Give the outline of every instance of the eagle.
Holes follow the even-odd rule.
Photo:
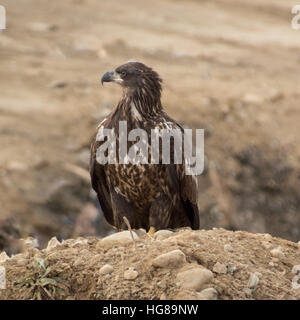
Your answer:
[[[189,227],[193,229],[200,229],[199,209],[197,202],[198,189],[197,176],[185,174],[185,162],[179,163],[174,163],[174,146],[170,146],[171,160],[169,164],[161,163],[162,156],[159,150],[159,163],[121,163],[118,155],[114,163],[102,163],[97,160],[97,151],[106,141],[97,138],[99,130],[108,129],[113,130],[116,136],[116,151],[120,145],[120,129],[119,122],[126,121],[128,131],[136,129],[143,129],[150,135],[153,129],[165,129],[169,130],[176,129],[182,134],[185,130],[177,122],[167,115],[161,104],[162,79],[153,69],[140,62],[127,62],[114,70],[106,72],[100,82],[114,82],[121,86],[123,90],[121,98],[110,114],[99,124],[91,145],[90,169],[91,183],[93,188],[97,194],[99,202],[107,222],[118,230],[124,230],[128,228],[128,220],[132,229],[144,228],[152,236],[159,229],[175,229],[181,227]],[[148,152],[149,158],[152,151],[151,140],[149,137]],[[134,142],[128,142],[128,149]]]

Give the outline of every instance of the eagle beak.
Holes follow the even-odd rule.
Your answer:
[[[102,76],[101,81],[102,86],[103,84],[103,82],[115,82],[120,83],[124,80],[121,79],[119,74],[114,71],[109,71],[107,72]]]

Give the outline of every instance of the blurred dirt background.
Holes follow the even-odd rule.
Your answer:
[[[233,230],[245,230],[255,233],[266,233],[296,242],[300,240],[300,197],[299,162],[300,156],[299,125],[300,121],[299,98],[300,31],[291,29],[293,0],[226,0],[196,1],[154,0],[150,2],[134,0],[125,1],[69,0],[61,1],[5,0],[0,2],[7,10],[7,29],[0,33],[0,229],[0,249],[10,254],[21,251],[17,239],[30,236],[37,239],[39,248],[44,248],[51,237],[56,236],[59,240],[80,236],[104,236],[111,230],[102,219],[92,192],[87,172],[90,142],[96,126],[115,105],[120,95],[120,88],[114,85],[101,87],[100,80],[103,73],[131,59],[141,61],[155,69],[164,78],[163,105],[169,114],[188,127],[205,129],[206,168],[200,179],[201,228],[222,227]]]

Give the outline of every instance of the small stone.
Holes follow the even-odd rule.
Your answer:
[[[214,288],[205,288],[207,289],[203,289],[200,293],[198,293],[199,300],[217,300],[218,294],[217,290]]]
[[[29,25],[29,29],[36,32],[41,32],[54,31],[58,29],[58,26],[56,25],[50,24],[39,22],[33,22]]]
[[[129,268],[129,269],[124,272],[124,278],[127,280],[135,280],[138,276],[138,272],[132,267]]]
[[[39,245],[38,240],[32,237],[28,237],[24,239],[20,239],[22,247],[23,247],[23,250],[26,250],[32,248],[37,248]]]
[[[259,278],[257,274],[255,273],[251,273],[249,278],[248,285],[247,284],[248,288],[253,289],[255,289],[257,286],[259,282]]]
[[[246,104],[251,104],[258,105],[262,103],[263,103],[264,99],[261,97],[255,94],[249,93],[247,93],[247,95],[246,93],[242,99],[242,102]]]
[[[167,300],[167,297],[165,293],[164,293],[160,296],[160,300]]]
[[[233,246],[232,248],[231,244],[225,244],[224,246],[224,250],[229,251],[227,252],[232,252],[233,250]]]
[[[8,163],[7,168],[8,170],[15,171],[24,171],[28,170],[29,167],[24,163],[16,161],[12,161]]]
[[[145,229],[141,228],[137,230],[135,230],[136,234],[140,237],[146,235],[146,233],[147,233]]]
[[[265,249],[269,250],[272,246],[272,244],[271,243],[266,241],[262,241],[262,245]]]
[[[246,298],[251,298],[252,296],[252,290],[248,288],[244,288],[243,291],[245,294]]]
[[[84,265],[86,262],[86,260],[81,257],[79,257],[75,260],[74,265],[75,267],[79,267]]]
[[[173,233],[173,231],[169,230],[158,230],[156,233],[155,231],[154,238],[158,240],[162,240],[167,238],[171,236]]]
[[[114,270],[113,266],[109,264],[106,264],[100,268],[99,273],[102,275],[109,274],[113,272]]]
[[[205,268],[201,267],[198,267],[190,269],[183,271],[177,274],[177,278],[180,282],[182,288],[187,289],[199,291],[203,289],[203,285],[210,281],[213,277],[213,273],[209,270]]]
[[[271,255],[274,257],[279,259],[280,260],[286,259],[285,258],[285,254],[284,256],[283,250],[281,246],[279,246],[275,248],[270,251]]]
[[[177,249],[164,254],[162,254],[157,257],[153,260],[152,265],[155,267],[164,267],[175,268],[180,266],[186,263],[186,259],[185,255],[181,250]]]
[[[52,237],[49,241],[46,248],[46,251],[49,251],[54,248],[62,244],[57,240],[57,238],[56,237]]]
[[[227,266],[227,270],[229,274],[230,273],[232,275],[237,271],[237,267],[235,266],[229,266],[231,265]]]
[[[227,266],[224,264],[217,262],[213,267],[213,272],[220,274],[226,274],[227,272]]]
[[[127,230],[127,231],[118,232],[105,237],[100,241],[102,242],[115,242],[128,243],[133,241],[131,235],[130,231]],[[132,233],[134,239],[138,239],[138,236],[133,230]]]
[[[4,250],[2,253],[1,251],[0,258],[0,264],[4,263],[5,261],[9,259],[9,257]]]

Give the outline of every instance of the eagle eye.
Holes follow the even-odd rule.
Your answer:
[[[126,72],[124,71],[122,71],[121,74],[122,77],[125,77],[126,76]]]

